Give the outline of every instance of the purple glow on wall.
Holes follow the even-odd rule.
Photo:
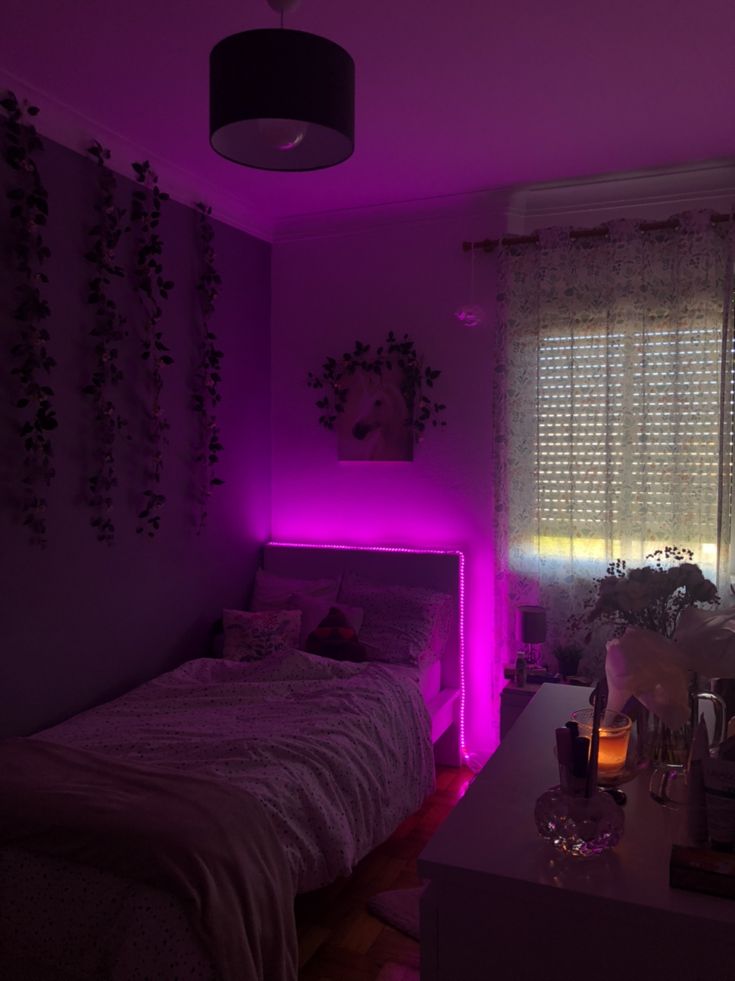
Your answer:
[[[460,718],[459,723],[461,756],[466,761],[469,756],[466,745],[465,734],[465,704],[466,688],[465,665],[465,557],[463,552],[457,549],[423,548],[400,546],[383,546],[340,544],[316,542],[307,543],[295,542],[272,541],[267,544],[284,548],[316,548],[332,550],[441,555],[455,555],[458,559],[458,581],[459,617],[458,629],[459,641],[460,691]]]
[[[467,262],[459,249],[450,270],[446,264],[448,243],[460,242],[470,234],[464,214],[433,222],[406,222],[377,227],[361,234],[326,236],[277,244],[273,249],[272,380],[272,455],[271,539],[294,542],[306,540],[370,545],[399,543],[402,547],[464,552],[464,725],[466,747],[481,760],[492,752],[498,744],[499,692],[504,683],[505,650],[498,642],[497,623],[504,623],[503,609],[497,607],[499,570],[496,566],[495,444],[493,434],[494,328],[470,330],[459,326],[451,315],[467,295]],[[325,352],[349,349],[356,338],[379,345],[388,323],[416,325],[416,345],[424,359],[442,372],[436,384],[437,397],[447,404],[447,429],[430,429],[415,449],[413,461],[371,463],[338,461],[335,435],[318,426],[314,411],[314,392],[305,385],[305,370],[319,364]],[[475,300],[492,311],[496,287],[493,265],[484,265]],[[484,235],[493,230],[484,215],[477,219]]]

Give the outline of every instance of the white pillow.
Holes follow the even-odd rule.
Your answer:
[[[360,640],[368,650],[368,659],[419,666],[429,663],[441,657],[448,638],[453,616],[454,601],[451,595],[424,588],[380,584],[362,578],[349,571],[344,578],[340,592],[340,601],[356,605],[365,611]]]
[[[251,609],[257,611],[287,608],[289,597],[293,594],[306,595],[322,599],[330,604],[336,601],[339,584],[337,579],[302,580],[283,577],[259,568],[256,573]]]

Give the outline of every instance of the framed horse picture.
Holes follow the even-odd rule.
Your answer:
[[[412,424],[412,409],[402,391],[399,370],[385,371],[379,375],[358,368],[350,378],[344,409],[337,421],[338,460],[413,461],[414,431]]]
[[[319,372],[308,372],[307,385],[319,393],[315,404],[319,411],[319,425],[337,434],[338,458],[344,461],[412,461],[416,441],[421,442],[427,429],[446,426],[443,416],[446,405],[433,399],[430,393],[441,372],[426,365],[409,336],[397,337],[391,330],[383,343],[372,350],[371,345],[356,340],[353,351],[325,358]]]

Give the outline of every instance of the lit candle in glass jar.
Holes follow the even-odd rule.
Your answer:
[[[619,775],[625,767],[632,723],[629,717],[621,713],[605,711],[600,725],[598,759],[598,780],[604,783]],[[570,718],[578,724],[580,736],[591,739],[593,712],[592,708],[575,711]]]

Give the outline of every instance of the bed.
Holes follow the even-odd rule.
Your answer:
[[[271,541],[263,550],[263,567],[271,572],[286,576],[335,576],[342,579],[350,571],[378,583],[398,584],[438,591],[452,597],[452,617],[449,631],[439,659],[429,665],[428,672],[418,678],[431,720],[431,738],[437,764],[458,766],[462,763],[463,747],[462,719],[464,640],[463,608],[464,598],[464,555],[456,550],[425,550],[414,548],[353,548],[346,546],[315,546]]]
[[[354,570],[378,583],[395,583],[446,591],[456,600],[452,630],[431,680],[393,664],[337,662],[293,648],[252,663],[206,658],[193,660],[115,700],[25,740],[7,740],[0,747],[4,795],[0,812],[0,829],[5,845],[0,852],[0,975],[14,980],[170,978],[290,981],[297,976],[293,896],[319,887],[342,875],[416,809],[433,786],[434,758],[459,759],[459,638],[459,556],[268,545],[264,550],[264,568],[274,575],[311,578]],[[70,830],[66,808],[73,797],[74,827]],[[192,903],[186,890],[200,877]],[[158,815],[158,826],[150,830],[149,814]],[[219,879],[210,868],[227,871]]]

